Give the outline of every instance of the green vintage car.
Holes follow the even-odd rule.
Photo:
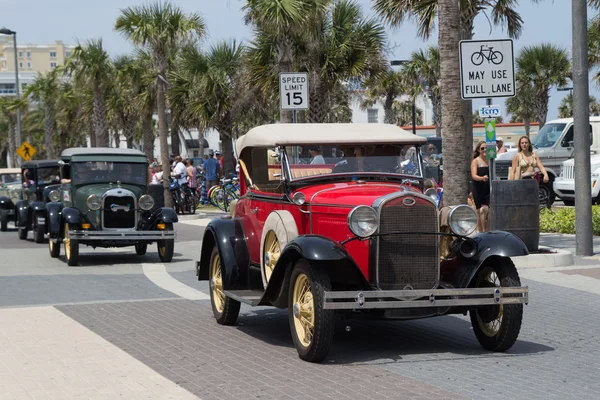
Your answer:
[[[19,168],[0,168],[0,231],[6,231],[9,221],[16,221],[16,204],[19,199],[21,187],[21,181],[20,177],[21,171]]]
[[[64,243],[67,263],[71,267],[78,264],[80,245],[105,248],[135,246],[137,255],[145,255],[148,244],[156,242],[160,261],[171,262],[173,255],[176,234],[172,226],[179,220],[173,209],[162,207],[148,192],[148,165],[146,156],[140,151],[132,149],[97,148],[71,148],[63,151],[59,160],[62,185],[60,189],[48,193],[52,202],[47,204],[46,210],[49,238],[49,251],[52,258],[60,256],[60,243]]]

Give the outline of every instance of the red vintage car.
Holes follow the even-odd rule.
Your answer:
[[[277,124],[256,127],[236,141],[236,146],[241,172],[241,199],[231,206],[231,215],[212,220],[206,228],[196,272],[199,280],[209,280],[213,313],[219,324],[232,325],[237,321],[241,303],[257,306],[271,306],[288,309],[292,338],[301,359],[314,362],[324,359],[330,350],[336,314],[364,315],[370,318],[411,319],[469,312],[476,337],[485,349],[502,352],[513,345],[519,333],[524,303],[528,303],[528,287],[521,287],[518,273],[510,257],[529,254],[525,245],[517,236],[501,231],[475,233],[477,218],[474,210],[466,205],[438,208],[432,196],[424,194],[423,162],[418,147],[426,141],[393,125],[373,124]]]

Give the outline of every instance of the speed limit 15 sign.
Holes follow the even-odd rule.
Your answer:
[[[280,73],[279,76],[280,100],[280,110],[305,110],[309,109],[308,73]]]

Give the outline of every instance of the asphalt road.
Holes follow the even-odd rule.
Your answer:
[[[467,318],[454,316],[402,322],[354,321],[337,323],[333,351],[324,363],[315,365],[300,361],[292,344],[285,310],[243,307],[237,327],[217,326],[212,316],[206,283],[195,280],[194,263],[199,257],[201,240],[206,218],[176,224],[178,235],[173,263],[161,265],[153,245],[145,256],[137,256],[132,249],[81,249],[80,267],[68,267],[64,258],[50,259],[47,244],[37,245],[31,239],[20,241],[15,231],[0,232],[0,350],[0,394],[0,398],[138,398],[267,399],[301,398],[332,399],[518,398],[541,399],[597,399],[600,392],[600,357],[598,324],[600,305],[600,264],[550,270],[544,268],[521,271],[523,284],[530,286],[531,303],[526,306],[519,341],[506,353],[494,354],[480,349]],[[41,363],[47,366],[33,379],[31,370]],[[126,390],[140,389],[137,397]]]

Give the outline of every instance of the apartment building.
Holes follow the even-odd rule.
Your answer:
[[[65,61],[71,54],[76,45],[66,45],[61,41],[57,41],[53,44],[46,45],[32,44],[23,44],[17,43],[17,58],[19,74],[19,78],[21,89],[34,80],[37,73],[45,73],[60,65],[64,65]],[[12,36],[6,36],[0,35],[0,96],[13,95],[16,93],[15,76],[15,58],[13,40]]]

